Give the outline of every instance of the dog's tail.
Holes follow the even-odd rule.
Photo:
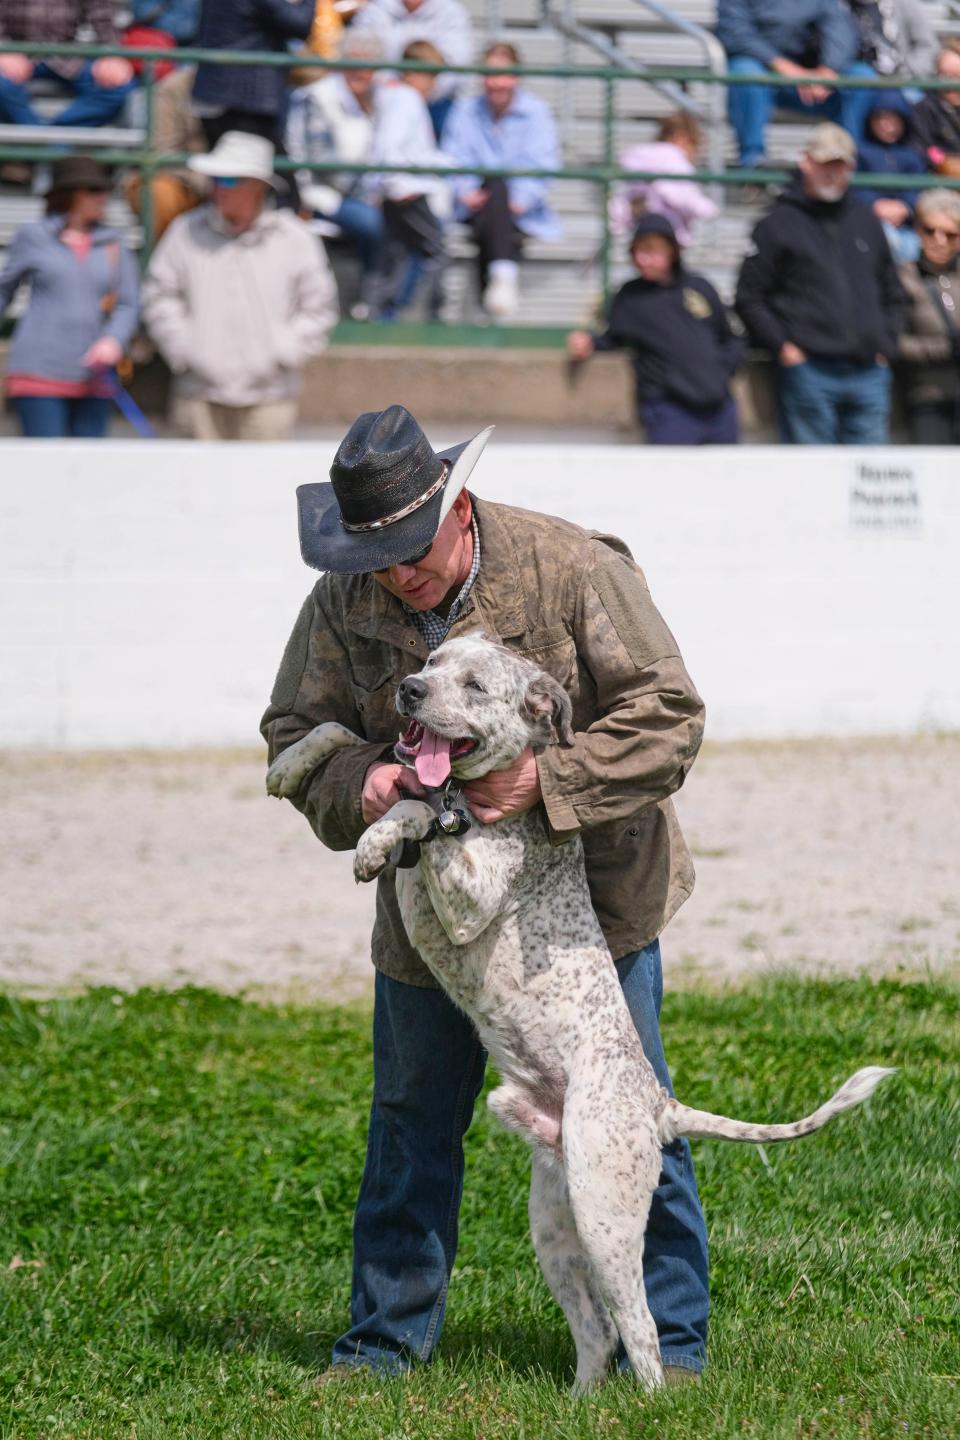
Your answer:
[[[659,1117],[659,1127],[662,1144],[668,1144],[678,1136],[697,1138],[714,1138],[753,1143],[770,1143],[800,1138],[818,1130],[837,1114],[860,1103],[868,1098],[884,1078],[896,1072],[892,1069],[872,1066],[857,1070],[831,1098],[811,1114],[795,1122],[782,1124],[753,1124],[691,1108],[672,1098],[667,1100]]]

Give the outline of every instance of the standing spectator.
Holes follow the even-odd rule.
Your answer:
[[[208,145],[213,147],[227,131],[242,131],[268,138],[277,153],[284,154],[283,136],[286,121],[288,74],[282,66],[198,64],[193,90],[194,106],[201,118]],[[285,52],[292,39],[306,39],[312,27],[316,0],[202,0],[200,22],[196,43],[199,48],[233,50]],[[301,209],[296,183],[292,175],[284,182],[294,209]]]
[[[917,144],[924,154],[931,169],[947,175],[960,176],[960,39],[952,38],[946,42],[937,59],[936,75],[943,80],[957,79],[956,90],[929,91],[915,107],[914,114]]]
[[[924,0],[846,0],[858,37],[858,59],[867,63],[878,75],[908,74],[923,78],[932,74],[938,47],[938,43]]]
[[[448,185],[442,177],[421,174],[392,172],[367,176],[367,185],[381,200],[388,243],[387,272],[383,282],[382,318],[392,320],[411,303],[422,278],[428,283],[428,319],[439,320],[443,301],[443,273],[448,263],[443,228],[450,206]],[[446,156],[438,150],[426,103],[432,91],[435,76],[428,72],[405,72],[399,80],[379,88],[370,164],[425,166],[449,164]],[[444,57],[429,41],[418,41],[406,47],[402,59],[441,65]]]
[[[118,364],[134,332],[137,319],[137,265],[116,232],[102,223],[110,187],[104,168],[87,156],[75,155],[55,161],[44,219],[24,225],[15,235],[0,280],[0,316],[7,309],[21,283],[30,284],[30,299],[13,335],[6,389],[25,437],[101,437],[107,432],[113,379],[109,372]]]
[[[804,82],[798,87],[783,88],[740,84],[729,88],[729,120],[737,135],[741,165],[748,168],[759,167],[765,156],[765,130],[773,107],[783,106],[836,120],[855,137],[862,133],[864,113],[871,99],[869,90],[831,90],[830,81],[840,76],[868,76],[874,73],[869,65],[856,59],[857,38],[851,17],[839,0],[718,0],[718,36],[727,54],[729,72],[734,75],[779,75],[785,79]]]
[[[926,190],[915,207],[922,254],[915,264],[904,264],[899,271],[908,302],[907,322],[900,339],[901,375],[910,438],[913,444],[960,445],[960,196],[953,190]]]
[[[877,93],[865,120],[865,130],[858,147],[857,167],[860,172],[896,175],[922,175],[926,169],[922,156],[912,143],[914,123],[911,105],[898,90],[886,90]],[[860,188],[858,198],[870,205],[883,226],[894,257],[898,262],[917,259],[919,242],[912,223],[917,194],[916,189]]]
[[[627,282],[612,299],[607,330],[599,336],[576,330],[567,338],[570,358],[581,362],[595,352],[623,348],[629,349],[634,367],[638,416],[650,444],[735,444],[739,439],[736,407],[728,385],[742,354],[742,342],[732,333],[724,305],[711,284],[704,277],[685,271],[678,238],[666,217],[654,214],[640,217],[629,251],[639,278]]]
[[[516,313],[519,296],[519,261],[525,236],[555,240],[561,233],[559,221],[547,204],[551,181],[534,177],[499,179],[459,174],[452,182],[458,217],[468,223],[477,245],[480,294],[483,307],[493,320],[507,320]],[[546,104],[519,85],[516,75],[485,75],[482,94],[457,101],[448,118],[443,147],[455,166],[475,166],[477,170],[521,168],[559,169],[560,158],[553,116]],[[519,66],[522,62],[514,45],[495,41],[482,54],[485,66]]]
[[[828,122],[814,129],[799,165],[799,175],[753,231],[753,247],[741,266],[736,305],[753,342],[771,351],[778,364],[777,386],[782,438],[790,444],[884,444],[888,439],[890,363],[895,359],[905,300],[879,219],[848,190],[855,160],[855,144],[847,132]]]
[[[128,0],[130,17],[132,25],[151,27],[165,31],[181,46],[191,45],[197,33],[200,15],[200,0]]]
[[[173,222],[152,257],[144,286],[143,309],[146,326],[174,373],[181,420],[186,431],[198,439],[274,440],[288,438],[296,419],[302,369],[309,359],[323,350],[337,317],[334,283],[322,246],[290,211],[266,208],[265,202],[271,186],[274,152],[268,140],[241,132],[228,132],[209,155],[190,157],[190,167],[214,179],[212,201]]]
[[[195,72],[191,66],[176,67],[155,86],[152,141],[154,149],[160,153],[201,152],[206,149],[200,124],[190,107],[190,96]],[[158,241],[174,218],[200,204],[207,193],[208,185],[204,178],[186,167],[154,172],[150,180],[153,232],[154,241]],[[122,183],[124,197],[135,215],[141,216],[142,182],[140,172],[134,172]]]
[[[611,198],[610,213],[614,233],[627,234],[643,213],[663,215],[670,222],[680,247],[691,244],[693,224],[700,219],[712,219],[718,214],[718,207],[694,181],[681,179],[656,179],[648,181],[629,181]],[[702,129],[696,117],[689,112],[681,110],[666,116],[660,124],[656,142],[630,146],[620,154],[619,163],[622,170],[661,171],[670,176],[693,173],[702,141]]]
[[[294,161],[364,163],[369,159],[373,135],[376,83],[373,69],[350,69],[334,73],[328,72],[292,93],[286,131],[287,150]],[[366,198],[362,176],[356,173],[312,172],[305,170],[297,174],[302,206],[320,219],[335,225],[348,238],[361,266],[359,300],[350,313],[357,319],[367,319],[373,304],[383,253],[383,217],[381,208]],[[352,61],[378,61],[383,58],[381,40],[373,33],[356,34],[351,30],[344,35],[340,58]]]
[[[399,60],[410,43],[428,40],[445,58],[449,65],[469,65],[473,57],[475,42],[469,11],[457,0],[366,0],[350,27],[357,31],[371,31],[380,37],[387,60]],[[442,135],[450,107],[463,85],[464,76],[449,73],[439,75],[430,97],[429,107],[437,138]]]
[[[19,53],[2,54],[3,41],[73,43],[81,26],[89,29],[98,44],[117,45],[118,36],[114,23],[115,5],[112,0],[57,0],[53,3],[40,3],[36,0],[0,0],[0,122],[27,125],[102,126],[116,119],[135,83],[132,65],[124,58],[102,57],[91,61],[59,55],[38,61]],[[50,79],[74,97],[52,120],[45,120],[34,110],[28,87],[32,78]]]

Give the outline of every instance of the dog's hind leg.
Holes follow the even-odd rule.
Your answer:
[[[654,1119],[630,1104],[618,1105],[590,1090],[579,1096],[571,1086],[565,1098],[562,1143],[568,1191],[579,1237],[639,1382],[650,1390],[664,1382],[656,1327],[647,1304],[643,1278],[643,1246],[651,1199],[660,1175],[661,1150]]]
[[[565,1177],[559,1158],[534,1150],[529,1205],[531,1235],[536,1253],[548,1286],[566,1318],[574,1338],[577,1359],[575,1391],[586,1390],[604,1378],[617,1341],[617,1332],[609,1312],[597,1287],[593,1271],[581,1245],[567,1193]]]

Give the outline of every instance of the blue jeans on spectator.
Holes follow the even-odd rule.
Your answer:
[[[92,396],[77,398],[66,398],[43,396],[23,396],[12,398],[11,403],[19,421],[23,435],[28,438],[103,438],[107,432],[112,402],[108,399]]]
[[[737,444],[739,439],[737,406],[730,395],[719,405],[711,409],[696,411],[667,398],[641,402],[638,408],[648,444],[675,445]]]
[[[333,223],[337,224],[350,241],[353,249],[360,263],[364,281],[378,274],[382,265],[384,241],[384,226],[382,209],[351,196],[344,196],[338,209],[327,217]]]
[[[807,106],[802,103],[795,89],[765,86],[740,85],[729,87],[728,110],[730,123],[737,135],[741,165],[746,168],[755,166],[765,153],[765,132],[772,110],[777,106],[799,110],[816,118],[836,121],[853,136],[859,139],[867,112],[876,99],[876,92],[865,88],[835,91],[823,103]],[[761,62],[749,56],[729,56],[728,72],[735,75],[749,74],[766,75],[771,73]],[[845,77],[874,76],[875,72],[866,63],[857,61],[850,64],[839,73]]]
[[[0,76],[0,121],[19,125],[98,126],[107,124],[118,116],[128,95],[136,88],[136,82],[110,87],[99,85],[93,80],[93,62],[86,63],[76,74],[65,79],[41,61],[35,66],[34,77],[53,80],[72,94],[74,98],[55,118],[46,120],[36,112],[31,101],[29,86],[18,84]]]
[[[857,363],[841,360],[818,358],[793,366],[779,366],[777,373],[777,392],[781,437],[784,443],[822,445],[848,444],[863,445],[883,445],[888,443],[891,373],[887,365]]]
[[[394,1374],[429,1359],[442,1328],[450,1275],[456,1253],[464,1168],[462,1143],[483,1081],[486,1056],[473,1025],[441,991],[403,984],[377,973],[374,1016],[374,1096],[371,1110],[366,1165],[355,1215],[351,1328],[333,1345],[333,1363],[370,1366]],[[646,1294],[658,1331],[664,1363],[699,1371],[705,1360],[708,1305],[707,1241],[688,1143],[680,1139],[664,1149],[662,1177],[651,1208],[644,1253]],[[617,968],[627,1003],[647,1055],[662,1085],[671,1085],[657,1025],[663,989],[659,945],[656,941],[618,961]]]

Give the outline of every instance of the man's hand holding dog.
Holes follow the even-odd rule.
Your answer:
[[[507,769],[490,772],[481,778],[467,783],[464,787],[464,793],[469,801],[472,812],[482,823],[489,824],[528,810],[542,799],[538,772],[533,750],[527,747]]]
[[[367,770],[362,791],[361,810],[364,821],[369,825],[383,816],[398,802],[411,796],[422,796],[426,793],[414,771],[401,764],[386,762],[377,762]]]

